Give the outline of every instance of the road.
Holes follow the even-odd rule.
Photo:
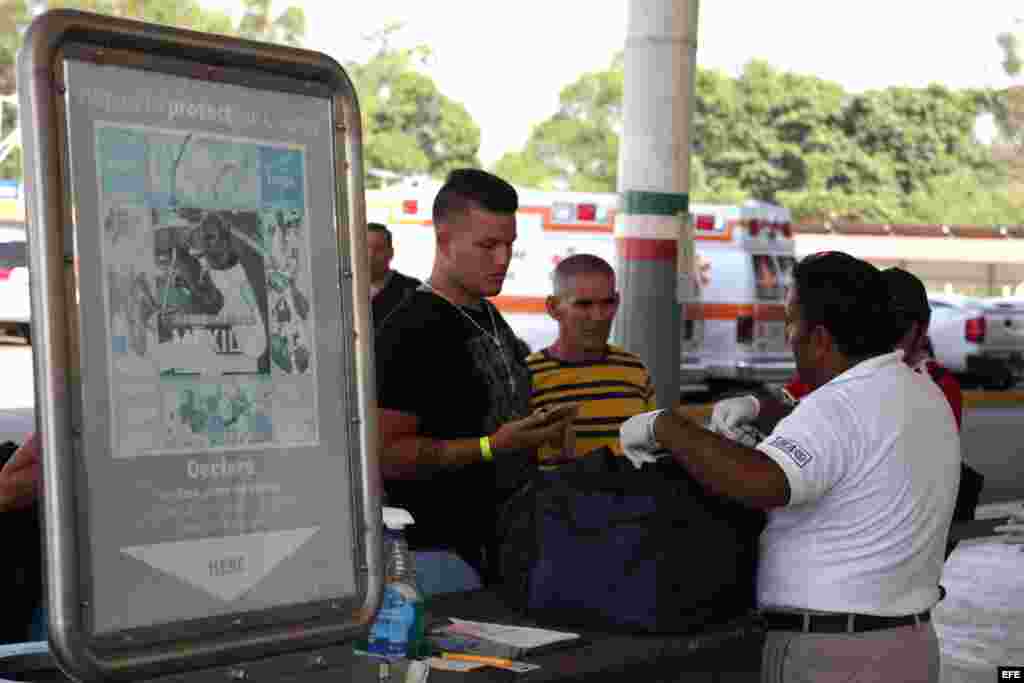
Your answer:
[[[1024,405],[1012,406],[989,406],[965,410],[962,437],[965,460],[987,477],[981,495],[981,503],[991,503],[1024,498]]]

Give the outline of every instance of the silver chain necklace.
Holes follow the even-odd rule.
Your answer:
[[[448,303],[479,330],[486,338],[491,340],[495,345],[504,365],[510,388],[515,392],[516,388],[516,381],[508,362],[497,328],[496,321],[491,307],[485,300],[483,304],[488,313],[493,332],[489,332],[481,325],[460,306],[433,288],[428,279],[422,285],[430,292]]]

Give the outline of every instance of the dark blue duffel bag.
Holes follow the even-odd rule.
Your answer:
[[[688,633],[741,616],[754,608],[757,540],[764,523],[764,514],[705,492],[682,467],[667,459],[639,470],[604,448],[556,471],[540,471],[504,505],[499,522],[501,591],[506,601],[536,620],[554,625],[634,632]]]

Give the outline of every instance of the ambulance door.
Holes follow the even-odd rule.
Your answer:
[[[683,385],[704,383],[707,376],[707,370],[702,353],[705,343],[705,324],[703,303],[707,295],[714,267],[711,254],[699,244],[694,243],[692,253],[692,261],[688,275],[689,280],[688,287],[681,287],[680,297],[681,313],[680,347],[681,357],[681,381]]]
[[[705,283],[701,291],[701,300],[699,306],[695,306],[695,317],[700,323],[700,343],[696,353],[710,376],[729,377],[735,374],[736,361],[739,355],[747,351],[739,324],[743,317],[750,314],[752,307],[752,276],[748,262],[748,254],[730,243],[698,245],[698,250],[705,260],[706,268]]]
[[[735,318],[733,309],[739,301],[749,300],[749,276],[744,266],[740,249],[734,244],[736,215],[735,207],[695,204],[689,208],[693,240],[693,261],[690,273],[689,296],[685,298],[685,310],[682,315],[681,344],[681,371],[683,384],[702,382],[721,372],[717,368],[735,353]]]

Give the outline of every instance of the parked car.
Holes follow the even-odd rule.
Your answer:
[[[943,295],[934,294],[928,296],[932,312],[929,334],[936,359],[951,371],[958,375],[966,386],[979,385],[987,389],[1008,389],[1016,383],[1024,371],[1024,306],[1017,310],[996,300],[981,299],[959,295]]]
[[[4,334],[20,336],[30,343],[31,329],[30,296],[26,246],[26,237],[24,229],[13,227],[0,227],[0,329]]]

